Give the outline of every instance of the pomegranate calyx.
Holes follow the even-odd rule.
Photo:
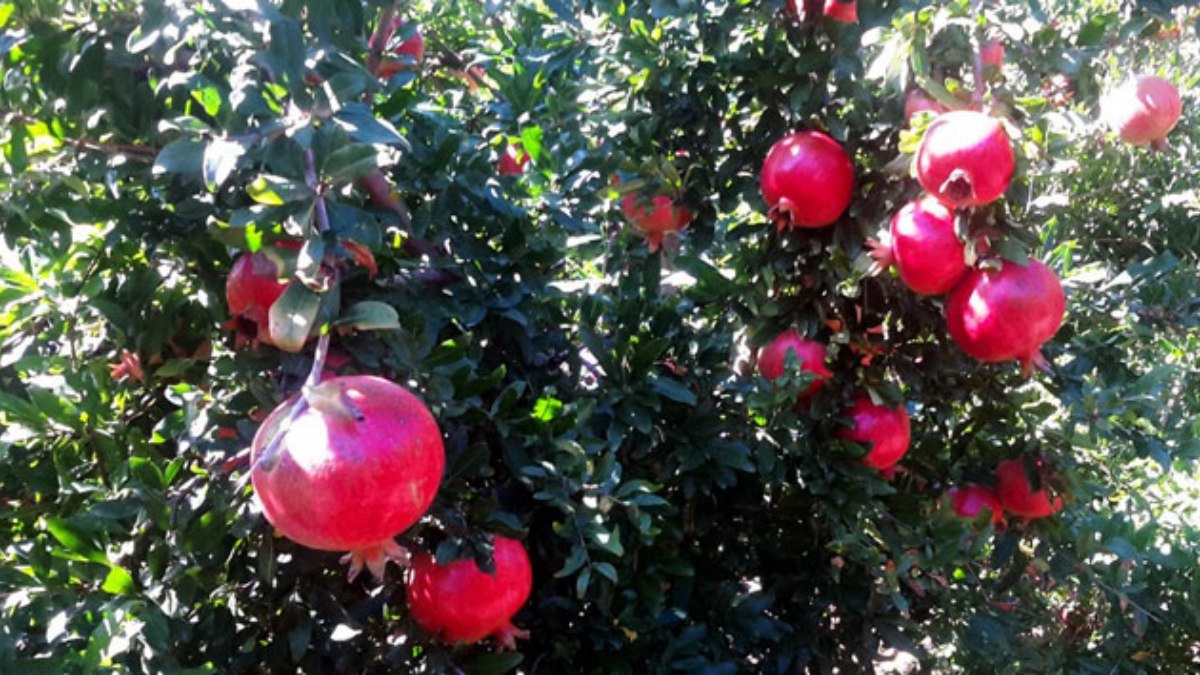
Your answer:
[[[510,622],[505,623],[491,635],[496,642],[498,651],[511,650],[516,650],[516,639],[526,640],[530,639],[530,634],[528,630],[521,629]]]
[[[387,539],[379,544],[351,551],[340,558],[339,562],[349,565],[347,576],[347,582],[353,582],[360,572],[366,567],[374,579],[382,582],[386,571],[386,566],[389,561],[394,562],[401,567],[408,567],[411,557],[410,552],[393,539]]]
[[[939,191],[947,196],[956,202],[965,202],[975,200],[976,196],[975,190],[969,173],[960,168],[956,168],[950,174],[943,184],[939,187]]]
[[[768,211],[768,217],[772,223],[776,224],[777,232],[781,232],[786,229],[792,226],[794,222],[793,213],[795,207],[792,201],[786,197],[781,197],[777,203]]]
[[[894,251],[886,235],[877,238],[871,237],[864,242],[868,249],[868,255],[872,258],[874,262],[869,273],[873,276],[880,274],[892,267],[895,261]]]
[[[1155,139],[1150,142],[1151,149],[1156,152],[1163,152],[1172,153],[1173,151],[1166,137],[1165,136],[1160,138]]]
[[[1035,368],[1048,375],[1053,375],[1053,366],[1044,356],[1039,350],[1021,359],[1022,374],[1027,378],[1031,376],[1034,368]]]

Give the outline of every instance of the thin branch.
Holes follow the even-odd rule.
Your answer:
[[[973,65],[974,89],[972,96],[973,103],[982,106],[987,86],[984,76],[984,67],[982,55],[982,40],[977,40],[973,55]],[[971,0],[971,11],[973,20],[976,22],[976,33],[978,36],[979,31],[978,26],[978,18],[981,10],[982,0]]]

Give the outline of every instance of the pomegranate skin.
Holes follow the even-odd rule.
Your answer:
[[[996,469],[997,483],[995,493],[1000,503],[1007,512],[1030,520],[1042,518],[1053,515],[1062,509],[1062,498],[1056,496],[1052,502],[1045,489],[1034,492],[1025,472],[1024,461],[1018,458],[1001,462]],[[1039,470],[1042,464],[1038,461]]]
[[[856,0],[825,0],[823,11],[825,17],[841,23],[855,23],[858,21]]]
[[[527,600],[532,589],[532,573],[530,561],[524,547],[519,541],[500,536],[494,536],[495,575],[491,575],[479,569],[472,558],[456,560],[446,565],[438,565],[433,557],[423,552],[413,557],[407,589],[407,604],[412,617],[424,630],[444,643],[455,644],[475,643],[492,635],[505,646],[512,647],[514,637],[528,637],[525,633],[512,626],[511,619]]]
[[[975,207],[989,203],[1003,194],[1008,188],[1015,166],[1015,159],[1009,139],[1000,121],[980,112],[965,110],[944,113],[932,122],[918,148],[916,158],[917,178],[925,190],[955,208]]]
[[[828,135],[818,131],[805,131],[790,134],[776,142],[767,154],[760,177],[762,194],[770,209],[772,219],[781,229],[785,227],[817,228],[833,224],[849,206],[854,185],[854,170],[850,159],[840,144]]]
[[[896,213],[891,222],[892,256],[902,281],[912,290],[923,295],[940,295],[953,289],[969,269],[964,260],[964,246],[955,233],[954,214],[945,204],[933,197],[927,196],[907,204]]]
[[[868,466],[884,472],[900,461],[909,449],[911,432],[909,416],[903,405],[893,408],[874,404],[864,391],[856,394],[851,405],[841,413],[854,421],[853,426],[839,429],[836,434],[838,438],[856,442],[869,447],[869,451],[861,461]]]
[[[418,31],[394,49],[390,57],[386,56],[381,59],[376,70],[377,77],[386,79],[405,69],[414,67],[411,63],[407,63],[401,57],[409,57],[418,67],[424,60],[425,46],[422,34]],[[392,33],[400,29],[406,22],[398,17],[393,25]]]
[[[238,257],[231,268],[226,284],[226,300],[231,316],[238,318],[244,318],[259,324],[265,333],[270,308],[283,293],[290,280],[279,278],[280,271],[277,265],[263,250],[252,253],[245,253]],[[298,251],[301,247],[301,242],[285,241],[271,243],[272,248]]]
[[[758,368],[761,375],[768,380],[775,380],[784,375],[787,353],[794,352],[800,362],[800,370],[812,373],[817,377],[798,396],[803,399],[811,396],[823,388],[826,380],[833,376],[826,366],[827,355],[825,346],[818,342],[805,339],[794,329],[790,329],[778,336],[760,351],[758,358]]]
[[[1005,60],[1005,48],[1002,42],[997,39],[993,39],[984,43],[980,48],[980,54],[982,62],[985,66],[992,66],[996,68],[1002,68]]]
[[[928,111],[938,114],[944,113],[945,109],[938,101],[930,96],[920,89],[912,89],[906,94],[905,99],[904,117],[906,121],[911,120],[911,118],[919,112]]]
[[[652,197],[648,204],[636,194],[631,193],[624,196],[620,203],[623,214],[646,239],[651,252],[658,250],[665,234],[682,230],[690,223],[694,216],[692,212],[685,207],[676,205],[672,198],[661,195]]]
[[[524,173],[526,165],[531,157],[516,145],[509,144],[506,148],[504,153],[497,162],[497,171],[500,176],[518,176]]]
[[[277,407],[261,425],[252,443],[252,466],[277,433],[281,433],[279,462],[270,472],[256,466],[251,475],[252,483],[267,519],[286,537],[309,548],[332,551],[369,551],[392,543],[391,538],[407,529],[423,515],[436,495],[444,467],[444,448],[438,425],[422,401],[393,382],[372,375],[335,376],[319,384],[305,409],[280,431],[300,393]]]
[[[991,511],[991,519],[993,524],[1000,524],[1003,520],[1003,507],[996,495],[991,490],[979,485],[969,485],[962,487],[951,488],[948,492],[954,512],[961,517],[973,520],[985,509]]]
[[[1166,135],[1175,127],[1181,115],[1182,103],[1177,89],[1172,83],[1160,77],[1149,75],[1138,75],[1127,80],[1117,88],[1101,99],[1101,117],[1108,126],[1114,130],[1123,141],[1136,146],[1152,145],[1157,148],[1166,146]]]
[[[1026,266],[1006,261],[999,271],[972,269],[950,295],[945,309],[949,334],[965,353],[983,362],[1000,362],[1018,359],[1027,371],[1031,365],[1041,365],[1040,347],[1056,333],[1063,320],[1066,304],[1064,292],[1058,278],[1052,270],[1039,261],[1032,258]]]

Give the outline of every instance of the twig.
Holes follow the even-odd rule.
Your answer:
[[[986,82],[984,78],[984,67],[982,53],[982,41],[978,40],[973,56],[973,62],[974,90],[972,96],[973,103],[982,106],[983,101],[986,90]],[[978,25],[978,19],[982,3],[982,0],[971,0],[971,10],[973,18]],[[976,24],[976,33],[979,33],[978,27]]]

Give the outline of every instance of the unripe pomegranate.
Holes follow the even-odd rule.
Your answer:
[[[502,176],[518,176],[524,173],[526,164],[529,162],[530,156],[526,153],[517,145],[513,144],[507,145],[504,153],[498,161],[497,166],[498,174]]]
[[[418,31],[394,49],[391,55],[382,57],[376,70],[376,76],[385,79],[389,78],[403,70],[418,67],[424,59],[425,46],[422,34]],[[392,33],[399,30],[406,22],[398,17],[393,24]],[[407,61],[399,57],[407,57],[412,61]]]
[[[624,215],[647,241],[648,247],[651,252],[657,251],[661,246],[664,235],[682,230],[690,223],[694,216],[690,209],[676,204],[671,197],[661,195],[652,197],[647,205],[644,197],[631,193],[624,196],[621,201],[621,208]]]
[[[997,483],[995,492],[1003,508],[1010,513],[1030,520],[1051,516],[1062,509],[1062,497],[1055,497],[1052,501],[1048,493],[1043,479],[1041,489],[1034,491],[1026,472],[1024,459],[1017,458],[1005,461],[999,464],[996,470]],[[1036,460],[1037,471],[1045,475],[1045,468],[1041,460]]]
[[[313,549],[348,552],[352,578],[365,564],[379,578],[388,559],[403,559],[407,555],[392,539],[422,517],[437,493],[444,466],[443,442],[437,423],[421,401],[399,385],[372,375],[335,376],[279,405],[261,425],[252,444],[252,483],[267,519],[287,538]],[[276,455],[259,463],[259,456],[269,450]],[[298,403],[303,406],[298,413],[293,409]]]
[[[800,370],[814,374],[815,378],[800,394],[800,398],[806,398],[820,391],[828,378],[832,377],[832,372],[827,368],[825,363],[827,356],[825,346],[818,342],[805,339],[794,329],[790,329],[779,335],[769,344],[762,349],[758,357],[758,368],[761,375],[768,380],[776,380],[784,374],[787,354],[794,353],[800,363]]]
[[[1126,142],[1138,146],[1149,144],[1158,150],[1167,146],[1166,137],[1181,117],[1182,104],[1178,91],[1174,85],[1165,79],[1151,75],[1139,75],[1131,78],[1103,97],[1101,101],[1101,119]]]
[[[983,509],[990,511],[992,524],[1000,524],[1003,520],[1003,508],[999,500],[993,492],[987,488],[979,485],[968,485],[964,487],[956,487],[948,491],[951,501],[951,505],[955,513],[960,516],[969,519],[974,520]]]
[[[511,623],[511,619],[527,600],[532,588],[532,571],[527,553],[519,541],[500,536],[494,536],[495,573],[489,574],[480,570],[473,559],[460,559],[443,566],[425,553],[414,555],[407,588],[407,602],[412,617],[424,630],[443,642],[453,644],[474,643],[490,636],[503,646],[515,649],[515,638],[528,638],[528,633],[517,628]]]
[[[939,114],[945,112],[945,108],[936,100],[920,89],[912,89],[905,95],[905,100],[904,117],[906,121],[910,120],[917,113],[923,111],[929,111]]]
[[[857,5],[856,0],[825,0],[824,7],[824,16],[840,23],[856,23],[858,19],[857,12]]]
[[[286,289],[289,279],[280,277],[281,270],[265,249],[251,253],[244,253],[236,259],[227,278],[226,295],[227,303],[231,316],[235,319],[245,319],[258,325],[259,339],[269,342],[268,329],[270,308]],[[277,250],[299,250],[302,243],[293,241],[278,241],[268,246]]]
[[[853,426],[839,429],[836,436],[868,446],[869,450],[861,461],[868,466],[885,472],[899,462],[909,449],[911,433],[909,416],[903,405],[891,408],[873,403],[868,394],[861,392],[855,395],[852,404],[841,413],[853,420]]]
[[[902,281],[915,292],[926,295],[938,295],[951,291],[968,271],[964,258],[964,245],[955,234],[954,213],[943,203],[930,195],[906,204],[894,215],[890,226],[892,257]]]
[[[1017,359],[1028,374],[1033,365],[1047,367],[1039,349],[1058,331],[1065,313],[1065,296],[1058,278],[1053,271],[1039,261],[1031,259],[1027,266],[1005,261],[999,271],[972,269],[950,295],[945,309],[949,333],[956,343],[969,355],[983,362],[1000,362]]]
[[[943,114],[931,123],[917,150],[916,161],[917,176],[924,189],[957,209],[978,206],[992,202],[1007,190],[1015,167],[1015,158],[1009,140],[1001,121],[976,111],[954,111]]]
[[[787,227],[815,228],[830,225],[838,219],[850,203],[854,182],[854,170],[850,159],[838,142],[820,131],[805,131],[790,134],[776,142],[767,154],[760,177],[763,196],[770,210],[770,218],[781,229]]]
[[[991,39],[980,46],[980,54],[983,65],[998,68],[1002,68],[1005,60],[1005,48],[1002,42],[997,39]]]

